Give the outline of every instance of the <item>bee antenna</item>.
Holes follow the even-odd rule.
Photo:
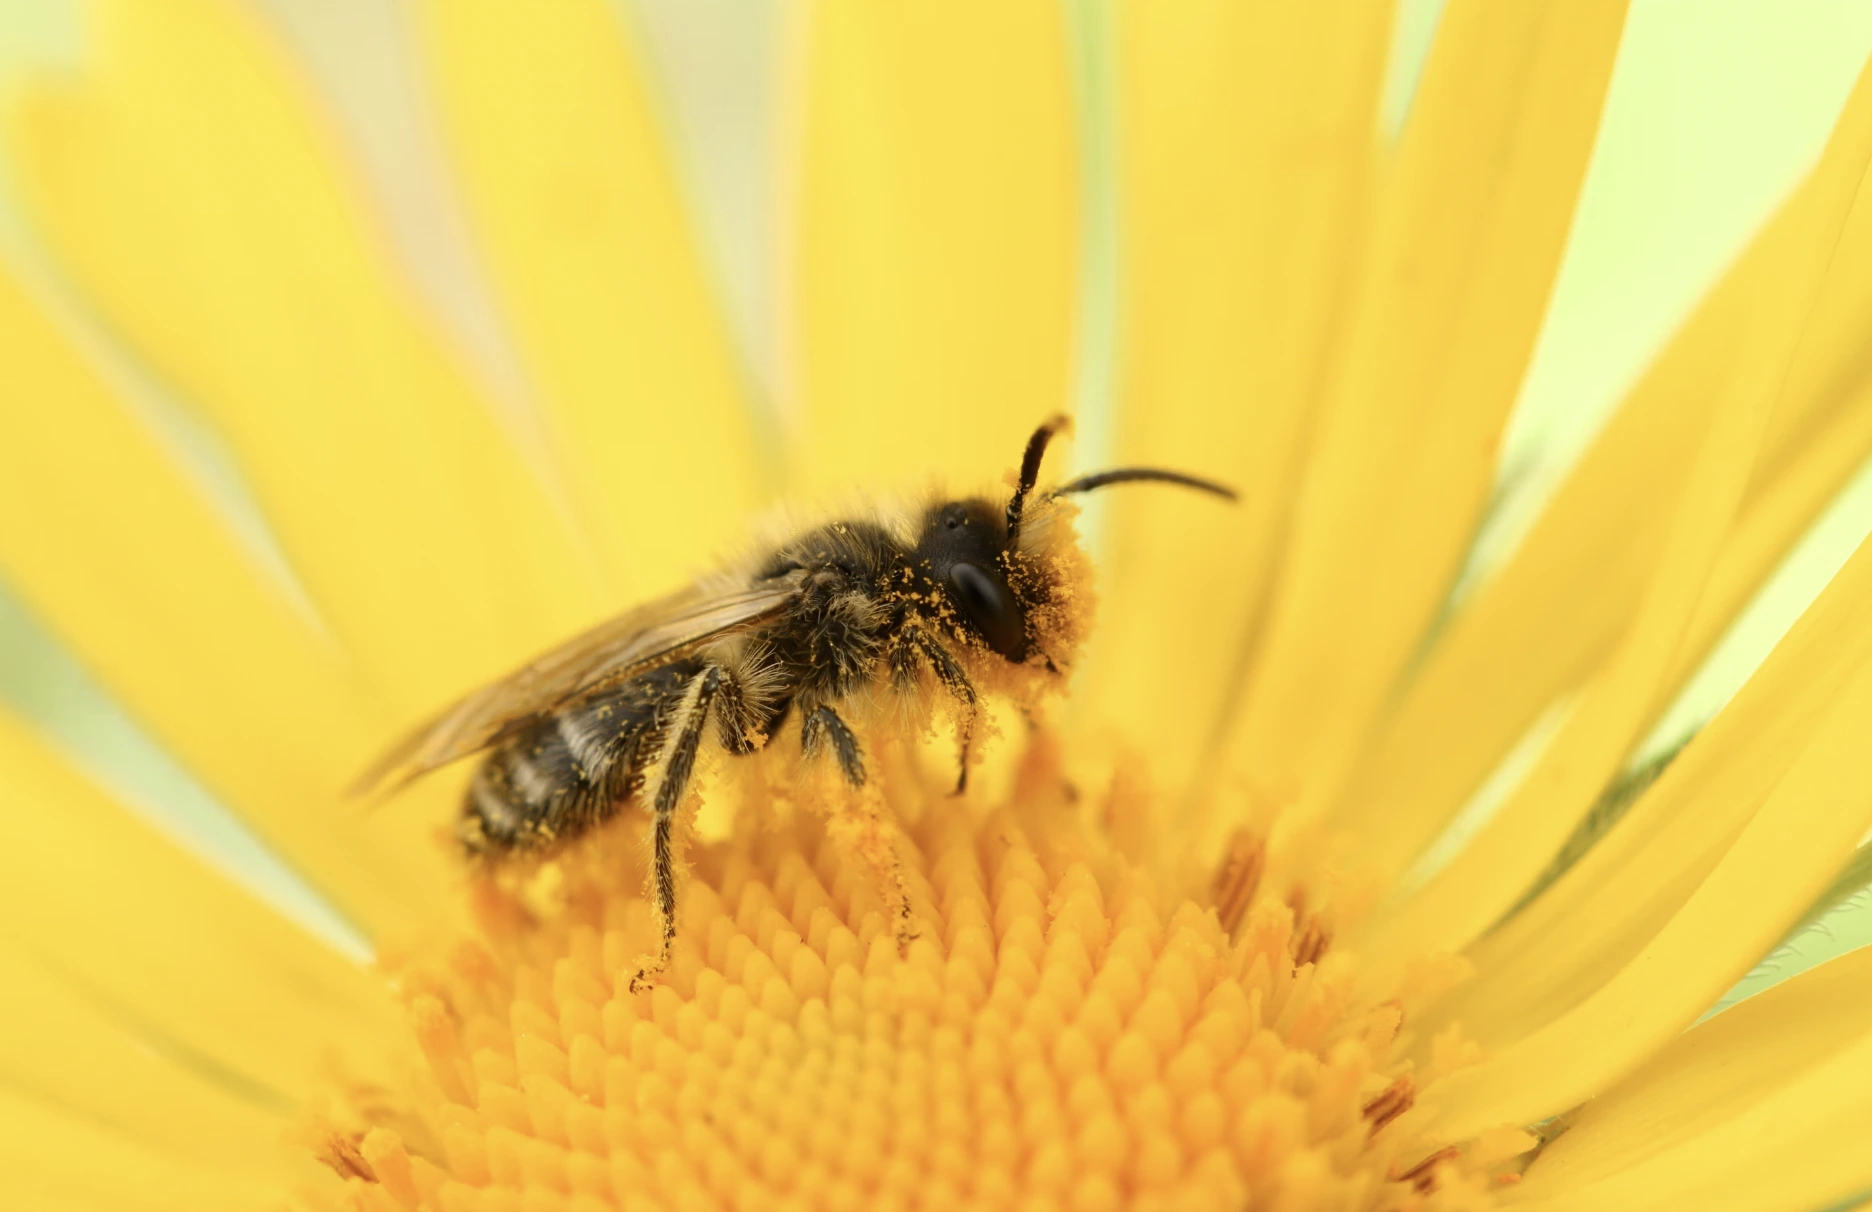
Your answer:
[[[1055,414],[1040,425],[1029,438],[1023,455],[1017,485],[1006,511],[1007,545],[1011,549],[1017,541],[1025,502],[1035,486],[1045,452],[1053,437],[1070,426],[1070,419],[1063,414]]]
[[[1091,491],[1114,484],[1133,482],[1157,482],[1179,485],[1212,494],[1231,501],[1239,500],[1238,492],[1231,487],[1190,474],[1162,469],[1138,467],[1113,469],[1089,474],[1056,487],[1048,494],[1049,498]]]

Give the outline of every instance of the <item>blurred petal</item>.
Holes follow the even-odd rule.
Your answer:
[[[283,1103],[267,1107],[188,1066],[191,1059],[167,1054],[109,1012],[5,942],[0,942],[0,982],[7,990],[7,1032],[0,1039],[0,1089],[59,1107],[128,1142],[173,1154],[176,1163],[222,1168],[255,1181],[279,1179],[268,1164],[291,1107]]]
[[[0,571],[82,661],[164,744],[357,922],[372,930],[429,911],[443,896],[447,876],[431,836],[439,816],[402,803],[367,819],[358,807],[337,807],[336,794],[365,762],[390,721],[360,689],[354,666],[297,611],[149,431],[13,279],[0,270],[0,345],[15,406],[0,409]]]
[[[1762,282],[1799,236],[1812,184],[1788,203],[1680,332],[1607,426],[1515,555],[1462,606],[1417,674],[1339,804],[1335,819],[1358,839],[1361,855],[1382,877],[1396,874],[1424,847],[1542,710],[1585,678],[1628,628],[1653,571],[1691,463],[1681,455],[1704,439],[1714,414],[1709,403],[1736,368],[1734,353],[1754,313]],[[1872,335],[1872,208],[1858,207],[1850,217],[1766,432],[1740,515],[1720,551],[1665,680],[1673,686],[1697,666],[1752,593],[1872,450],[1872,385],[1862,353]]]
[[[1610,832],[1529,906],[1470,949],[1479,977],[1436,1010],[1428,1030],[1451,1019],[1461,1020],[1465,1032],[1488,1047],[1517,1039],[1576,1006],[1634,958],[1699,886],[1793,765],[1853,674],[1872,652],[1872,545],[1866,545],[1842,569],[1731,702],[1692,741]]]
[[[8,716],[0,715],[0,798],[11,806],[8,846],[0,849],[0,931],[40,968],[88,1002],[180,1056],[198,1058],[236,1090],[265,1090],[283,1106],[309,1095],[329,1073],[328,1052],[336,1046],[348,1060],[373,1062],[394,1014],[377,981],[186,856],[89,784]]]
[[[931,470],[958,477],[958,488],[988,485],[1018,461],[1022,443],[1038,421],[1066,406],[1071,350],[1078,215],[1073,121],[1062,6],[1049,0],[913,1],[881,5],[854,0],[827,0],[804,7],[796,224],[797,246],[790,269],[792,370],[802,416],[800,483],[814,492],[866,483],[889,488],[920,487]]]
[[[578,498],[616,589],[638,597],[667,587],[745,532],[747,514],[775,488],[778,452],[760,450],[750,401],[642,77],[637,48],[615,5],[594,0],[520,7],[483,0],[433,0],[424,7],[439,95],[478,230]],[[672,459],[688,469],[682,477],[670,475]]]
[[[540,486],[382,265],[373,239],[292,81],[245,14],[219,0],[181,0],[161,7],[103,0],[97,10],[98,62],[75,83],[32,90],[14,114],[12,141],[31,214],[67,268],[148,363],[207,413],[237,454],[292,562],[335,631],[406,711],[420,710],[589,619],[597,606],[582,553]]]
[[[1862,76],[1827,150],[1785,256],[1766,270],[1753,295],[1754,314],[1737,347],[1734,373],[1715,401],[1716,417],[1692,468],[1665,546],[1637,617],[1616,654],[1585,690],[1580,704],[1507,803],[1462,853],[1423,890],[1371,932],[1374,946],[1404,942],[1429,949],[1464,946],[1509,908],[1549,860],[1666,701],[1688,623],[1739,505],[1771,409],[1783,385],[1848,216],[1859,196],[1872,139],[1872,77]]]
[[[1709,873],[1638,954],[1578,1008],[1452,1077],[1436,1091],[1443,1113],[1437,1131],[1457,1139],[1502,1122],[1531,1122],[1577,1104],[1627,1074],[1690,1023],[1769,949],[1841,867],[1872,820],[1872,792],[1863,779],[1865,738],[1872,725],[1872,666],[1862,661],[1786,776]]]
[[[1805,1210],[1848,1206],[1872,1186],[1872,1152],[1864,1147],[1865,1120],[1872,1111],[1872,1038],[1864,1010],[1872,996],[1872,949],[1865,949],[1811,970],[1685,1033],[1622,1083],[1585,1105],[1559,1139],[1542,1152],[1505,1203],[1531,1209],[1693,1209],[1741,1212],[1775,1209]]]
[[[65,1107],[24,1097],[9,1089],[0,1089],[0,1172],[5,1172],[8,1200],[21,1208],[55,1208],[65,1212],[195,1212],[207,1208],[265,1207],[279,1198],[279,1179],[222,1166],[205,1165],[118,1134]]]
[[[1357,242],[1346,235],[1358,227],[1377,151],[1374,117],[1391,23],[1389,5],[1354,1],[1328,4],[1119,5],[1120,319],[1120,395],[1116,462],[1188,469],[1231,483],[1244,495],[1234,509],[1171,491],[1127,490],[1112,502],[1098,644],[1073,705],[1148,747],[1153,779],[1180,786],[1241,676],[1234,657],[1262,603],[1270,563],[1290,516],[1291,495]],[[1182,732],[1164,729],[1164,692],[1174,686]],[[1192,634],[1221,659],[1190,660]]]
[[[1270,794],[1313,804],[1344,777],[1346,763],[1443,602],[1486,500],[1495,470],[1495,449],[1542,316],[1593,141],[1624,18],[1623,0],[1510,5],[1459,1],[1446,10],[1397,153],[1382,191],[1332,381],[1326,387],[1316,448],[1296,503],[1295,526],[1261,660],[1240,725],[1237,761]]]

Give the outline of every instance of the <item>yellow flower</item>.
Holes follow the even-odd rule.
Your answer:
[[[1397,143],[1373,132],[1390,16],[1383,4],[1114,7],[1117,215],[1085,203],[1066,9],[1053,3],[821,4],[790,11],[775,405],[767,409],[737,365],[630,40],[603,1],[431,0],[417,26],[449,150],[522,375],[489,392],[395,264],[315,109],[252,19],[223,0],[99,3],[86,69],[21,96],[5,127],[11,177],[52,260],[0,271],[0,572],[148,729],[375,943],[374,969],[285,920],[142,821],[21,720],[0,714],[7,1034],[0,1044],[0,1183],[21,1207],[550,1209],[738,1207],[1821,1208],[1872,1190],[1861,1126],[1872,1083],[1872,952],[1849,954],[1708,1021],[1695,1022],[1828,886],[1872,821],[1862,750],[1872,710],[1872,554],[1850,561],[1746,685],[1663,769],[1606,797],[1667,702],[1872,445],[1861,358],[1872,308],[1872,207],[1859,199],[1872,136],[1872,85],[1856,89],[1819,165],[1638,382],[1514,555],[1444,616],[1555,274],[1625,16],[1613,0],[1452,0]],[[1139,493],[1099,530],[1101,623],[1055,723],[1004,722],[992,774],[959,802],[909,752],[877,751],[896,846],[856,863],[824,785],[777,762],[723,763],[706,796],[742,809],[692,842],[676,959],[653,992],[627,987],[652,933],[634,818],[537,869],[471,885],[436,835],[456,809],[462,778],[439,777],[371,815],[340,806],[339,791],[397,727],[601,614],[679,583],[778,495],[914,485],[930,471],[993,485],[1035,421],[1073,396],[1076,352],[1118,346],[1117,409],[1083,418],[1085,446],[1238,482],[1242,508]],[[229,453],[266,526],[233,515],[174,437],[181,416]],[[1116,311],[1078,308],[1082,240],[1117,224]],[[1418,863],[1479,787],[1496,783],[1494,813],[1441,867]],[[916,937],[889,928],[878,871],[902,874]]]

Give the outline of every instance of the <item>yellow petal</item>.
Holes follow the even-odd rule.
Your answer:
[[[1430,1033],[1451,1018],[1487,1047],[1517,1039],[1577,1005],[1638,954],[1701,883],[1791,766],[1872,646],[1872,549],[1869,544],[1848,562],[1733,699],[1696,737],[1611,831],[1533,903],[1469,950],[1479,975],[1421,1028]]]
[[[16,281],[0,270],[0,353],[17,406],[0,409],[0,569],[33,610],[162,742],[357,922],[370,929],[416,916],[444,894],[446,872],[431,837],[441,805],[398,804],[371,816],[336,803],[336,794],[364,763],[391,721],[360,688],[354,668],[255,563],[198,487],[172,462],[160,442]]]
[[[338,639],[361,656],[396,704],[412,714],[590,619],[596,602],[580,549],[482,400],[476,398],[386,267],[314,121],[250,17],[220,0],[184,0],[161,6],[101,0],[95,21],[98,58],[93,71],[70,85],[33,89],[14,113],[10,131],[22,190],[34,220],[65,266],[146,361],[210,418],[236,453],[289,557]]]
[[[487,0],[434,0],[423,9],[441,105],[474,219],[571,482],[610,571],[613,590],[639,597],[666,587],[745,531],[747,515],[774,487],[779,452],[758,450],[753,411],[671,170],[629,27],[615,6],[592,0],[520,8]],[[672,461],[687,469],[673,478]]]
[[[799,482],[813,491],[867,484],[918,489],[931,471],[956,476],[960,488],[992,485],[1017,459],[1034,424],[1067,405],[1079,212],[1063,6],[1046,0],[977,0],[876,4],[861,0],[829,0],[802,7],[797,172],[793,262],[785,268],[783,336],[801,415]]]
[[[283,1101],[270,1105],[263,1089],[227,1082],[228,1075],[200,1057],[164,1048],[168,1041],[137,1029],[133,1015],[90,999],[6,942],[0,944],[0,979],[7,991],[8,1028],[0,1043],[0,1085],[17,1095],[59,1106],[128,1141],[176,1155],[177,1160],[265,1177],[270,1174],[269,1160],[292,1107]]]
[[[1705,583],[1750,472],[1780,367],[1768,365],[1754,376],[1748,394],[1732,389],[1699,455],[1666,550],[1638,618],[1614,659],[1600,672],[1527,775],[1464,850],[1395,912],[1383,915],[1373,929],[1368,945],[1381,950],[1388,947],[1461,948],[1496,921],[1544,868],[1663,704],[1680,637]]]
[[[1690,466],[1681,453],[1703,441],[1714,414],[1709,405],[1734,367],[1734,356],[1766,276],[1798,238],[1814,185],[1791,198],[1689,321],[1620,408],[1508,564],[1464,602],[1378,736],[1334,813],[1380,878],[1399,873],[1432,838],[1502,755],[1553,701],[1582,682],[1628,628],[1656,563]],[[1739,518],[1723,545],[1665,681],[1674,686],[1702,660],[1740,607],[1872,450],[1872,386],[1856,354],[1872,331],[1872,212],[1850,217],[1763,442]]]
[[[55,1103],[23,1097],[11,1089],[0,1089],[0,1173],[5,1173],[7,1197],[12,1206],[88,1212],[193,1212],[209,1208],[267,1207],[279,1201],[278,1177],[201,1164],[122,1136]]]
[[[1331,381],[1325,386],[1316,449],[1298,496],[1291,546],[1240,729],[1236,760],[1264,789],[1280,798],[1316,802],[1343,777],[1343,766],[1440,606],[1483,508],[1494,474],[1495,448],[1542,316],[1597,125],[1625,13],[1623,0],[1512,5],[1453,3],[1444,14],[1399,150],[1382,190]]]
[[[1785,255],[1767,270],[1754,296],[1754,316],[1738,343],[1734,373],[1714,403],[1716,417],[1691,472],[1666,545],[1637,617],[1614,658],[1594,677],[1579,706],[1506,804],[1463,852],[1411,901],[1385,917],[1372,933],[1371,945],[1404,944],[1430,949],[1464,946],[1509,908],[1556,851],[1668,698],[1687,625],[1736,512],[1768,419],[1824,279],[1848,213],[1856,205],[1872,140],[1872,84],[1863,76],[1831,141]]]
[[[1771,427],[1787,413],[1803,411],[1799,405],[1823,401],[1833,406],[1809,410],[1813,428],[1778,451],[1771,445],[1772,435],[1765,435],[1753,482],[1732,532],[1726,539],[1690,623],[1669,680],[1674,686],[1692,674],[1778,563],[1809,530],[1810,525],[1859,470],[1872,446],[1872,382],[1855,375],[1846,385],[1831,385],[1804,397],[1792,396],[1794,372],[1812,361],[1805,352],[1813,343],[1809,338],[1790,373],[1790,384],[1770,421]],[[1848,239],[1862,249],[1872,246],[1872,210],[1855,214],[1842,241],[1842,254]],[[1872,273],[1859,267],[1849,279],[1862,288],[1859,316],[1872,306]],[[1837,254],[1829,282],[1849,276],[1841,271],[1842,256]]]
[[[1507,1202],[1518,1208],[1698,1209],[1715,1212],[1828,1208],[1872,1188],[1872,1152],[1864,1147],[1865,1119],[1872,1110],[1872,1037],[1864,1010],[1872,994],[1872,949],[1863,949],[1811,970],[1689,1031],[1621,1083],[1580,1110],[1567,1130],[1537,1158]]]
[[[182,853],[89,784],[8,716],[0,715],[0,799],[10,806],[7,846],[0,848],[0,928],[36,964],[94,1004],[153,1038],[169,1041],[176,1054],[206,1058],[247,1085],[271,1090],[283,1102],[306,1096],[327,1073],[330,1049],[357,1063],[372,1063],[391,1011],[380,989],[368,975]]]
[[[1566,1015],[1453,1076],[1436,1091],[1444,1112],[1437,1129],[1455,1139],[1504,1122],[1528,1123],[1575,1105],[1624,1076],[1689,1023],[1757,960],[1832,879],[1872,820],[1872,792],[1863,777],[1864,738],[1872,724],[1872,665],[1861,663],[1793,767],[1680,909],[1618,974]]]
[[[1111,502],[1098,643],[1074,691],[1074,709],[1148,748],[1152,778],[1171,787],[1182,783],[1240,678],[1234,657],[1260,607],[1301,462],[1330,335],[1342,302],[1376,151],[1374,116],[1391,25],[1391,6],[1366,2],[1252,5],[1223,1],[1204,5],[1117,5],[1120,257],[1118,430],[1114,463],[1187,469],[1233,484],[1244,494],[1235,508],[1169,491],[1142,489]],[[1210,636],[1223,660],[1191,661],[1190,635]],[[1173,683],[1181,729],[1165,729],[1164,691]]]

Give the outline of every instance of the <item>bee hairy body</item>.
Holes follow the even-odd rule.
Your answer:
[[[1001,504],[979,497],[935,501],[920,510],[824,524],[796,533],[733,569],[604,622],[449,706],[392,748],[358,783],[359,792],[405,782],[471,753],[486,754],[464,801],[458,832],[469,854],[487,858],[547,850],[575,838],[634,803],[654,819],[650,890],[660,935],[658,951],[632,984],[644,983],[668,964],[675,931],[674,823],[702,747],[711,740],[731,757],[755,754],[783,735],[794,736],[806,760],[828,756],[852,788],[867,783],[863,747],[846,717],[891,691],[901,700],[935,691],[955,705],[960,756],[957,791],[965,789],[982,687],[1017,699],[1025,711],[1041,693],[1057,688],[1088,621],[1090,574],[1059,499],[1121,482],[1170,482],[1232,499],[1233,490],[1180,472],[1126,467],[1080,477],[1040,495],[1033,492],[1046,445],[1067,423],[1057,416],[1038,427],[1026,444],[1013,494]],[[898,895],[900,942],[907,941],[908,899]]]
[[[800,589],[778,617],[755,628],[704,646],[692,655],[658,666],[541,716],[488,754],[469,789],[459,832],[465,847],[474,855],[546,849],[574,838],[643,797],[647,784],[680,798],[665,767],[676,762],[684,773],[709,734],[730,755],[743,756],[764,748],[798,707],[802,746],[812,753],[829,745],[849,781],[862,785],[865,774],[857,743],[837,709],[855,694],[882,680],[913,694],[937,644],[929,632],[956,629],[928,563],[876,522],[843,521],[816,528],[776,549],[749,573],[753,587],[794,577]],[[938,679],[947,686],[960,665],[945,651],[933,661]],[[989,540],[988,513],[953,528],[983,525],[982,540]],[[688,752],[679,744],[688,732],[697,735]]]
[[[908,553],[879,525],[834,522],[786,544],[753,570],[754,584],[805,572],[799,595],[774,622],[708,646],[543,716],[489,753],[467,794],[461,829],[463,847],[477,854],[550,848],[613,816],[637,798],[682,720],[696,713],[696,680],[710,668],[721,672],[710,694],[717,743],[734,756],[764,748],[797,701],[809,712],[841,700],[871,681],[893,621],[902,626],[917,578]]]

